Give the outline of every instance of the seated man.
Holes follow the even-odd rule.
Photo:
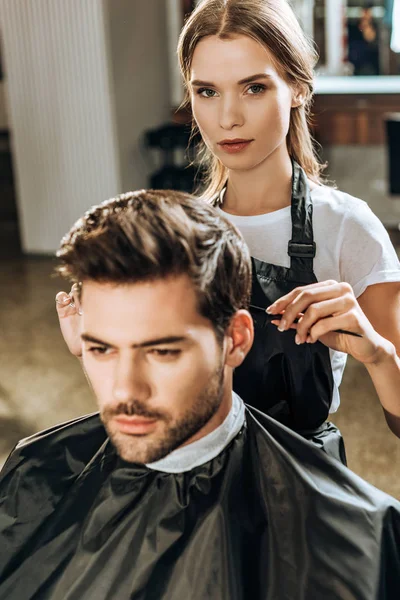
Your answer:
[[[78,301],[82,315],[83,365],[98,402],[100,412],[65,423],[21,441],[9,457],[0,479],[0,600],[206,600],[392,600],[400,598],[400,503],[369,485],[307,441],[265,415],[247,407],[232,391],[232,371],[242,362],[252,343],[253,327],[247,307],[251,284],[251,266],[247,248],[235,228],[211,207],[182,193],[142,191],[120,196],[90,210],[62,241],[60,274],[79,284]],[[362,343],[368,346],[368,331]]]

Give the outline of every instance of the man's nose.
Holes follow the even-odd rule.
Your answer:
[[[230,97],[222,100],[220,107],[220,117],[219,119],[221,128],[226,130],[230,130],[237,126],[242,126],[244,118],[240,103],[238,99]]]
[[[128,402],[134,399],[143,401],[149,399],[151,392],[151,387],[144,369],[139,360],[135,360],[130,357],[123,357],[118,362],[116,367],[113,391],[114,400],[120,402]]]

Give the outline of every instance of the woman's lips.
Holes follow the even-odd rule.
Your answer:
[[[219,146],[226,152],[231,154],[240,152],[247,148],[251,143],[254,140],[245,140],[237,141],[235,140],[231,142],[226,142],[224,141],[219,143]]]
[[[120,432],[132,435],[136,435],[145,434],[151,432],[155,427],[158,419],[147,419],[139,417],[130,417],[123,415],[114,418]]]

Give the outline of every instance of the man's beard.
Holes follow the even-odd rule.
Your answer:
[[[155,462],[161,459],[183,444],[192,437],[210,420],[220,407],[223,396],[224,370],[222,363],[213,373],[204,389],[197,397],[194,403],[175,420],[167,413],[159,411],[153,411],[147,408],[146,403],[136,400],[126,403],[122,403],[112,408],[105,408],[101,413],[101,417],[108,434],[120,457],[125,461],[143,464]],[[120,433],[111,420],[118,415],[136,416],[151,419],[156,419],[164,424],[161,436],[152,439],[152,435],[129,435]]]

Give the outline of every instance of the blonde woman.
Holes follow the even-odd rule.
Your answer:
[[[399,378],[399,363],[395,349],[400,349],[400,265],[386,231],[364,202],[321,183],[321,167],[314,153],[307,120],[313,89],[314,52],[286,0],[203,0],[189,17],[181,33],[178,49],[180,64],[186,87],[186,103],[191,107],[194,127],[199,130],[203,141],[208,175],[202,197],[215,205],[241,230],[252,255],[253,277],[251,308],[255,324],[255,343],[243,365],[235,371],[234,388],[244,400],[319,444],[345,462],[344,451],[339,434],[325,419],[339,407],[339,387],[347,355],[361,356],[377,388]],[[72,351],[79,353],[79,343],[73,343],[77,317],[68,305],[68,295],[58,296],[58,309],[65,338]],[[400,397],[394,384],[392,393],[384,394],[383,408],[389,427],[400,437]],[[360,336],[366,323],[390,342],[366,357],[360,350]]]

